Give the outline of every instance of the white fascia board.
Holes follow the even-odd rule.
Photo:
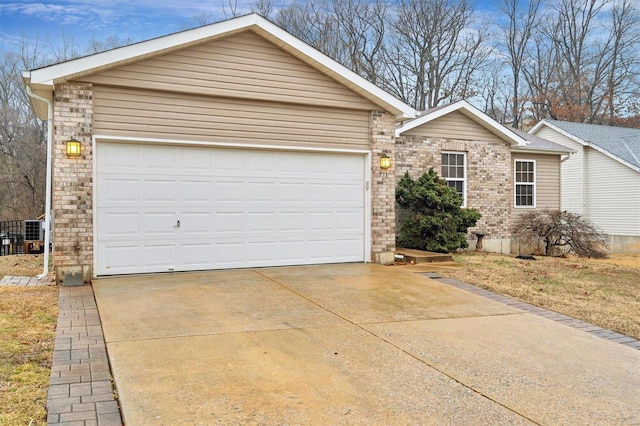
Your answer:
[[[49,86],[53,89],[54,84],[142,59],[182,48],[191,44],[200,43],[221,36],[226,36],[243,30],[252,29],[303,61],[325,73],[374,103],[379,105],[395,115],[397,120],[403,120],[414,118],[416,114],[415,109],[389,94],[355,73],[285,31],[257,14],[250,14],[244,16],[126,46],[34,70],[30,72],[30,83]]]
[[[431,113],[426,114],[411,121],[396,129],[396,137],[407,131],[417,127],[458,110],[462,110],[469,115],[473,116],[480,125],[510,141],[511,144],[520,147],[524,147],[528,145],[528,141],[515,133],[510,131],[505,127],[477,109],[466,101],[462,100],[436,110]]]
[[[585,141],[570,133],[550,123],[545,120],[544,119],[531,129],[530,133],[533,134],[543,125],[548,127],[567,137],[585,147],[589,147],[606,156],[640,173],[640,168],[632,164],[621,158],[616,156],[610,152],[588,141]]]
[[[412,119],[417,115],[417,111],[412,107],[401,101],[367,80],[327,56],[269,21],[257,15],[258,21],[257,27],[264,31],[263,36],[286,51],[345,85],[355,92],[394,113],[398,121]]]
[[[537,123],[528,133],[535,135],[542,126],[546,126],[568,138],[584,146],[588,146],[589,144],[588,142],[584,141],[576,136],[562,129],[543,119],[543,120]]]
[[[56,64],[31,71],[31,82],[37,84],[44,84],[52,86],[58,82],[65,81],[81,75],[92,73],[104,69],[108,69],[128,62],[175,49],[197,42],[201,42],[219,35],[231,33],[238,30],[243,29],[255,24],[255,14],[241,17],[206,26],[180,32],[91,55]]]
[[[621,158],[602,148],[598,146],[588,142],[586,142],[586,146],[587,146],[608,157],[624,165],[625,166],[630,168],[635,171],[640,173],[640,168],[637,166]]]

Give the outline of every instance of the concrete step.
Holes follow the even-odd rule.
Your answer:
[[[404,256],[404,260],[410,263],[417,264],[421,263],[444,262],[452,262],[453,260],[451,254],[441,253],[437,253],[418,250],[412,249],[396,248],[396,255],[400,255]]]

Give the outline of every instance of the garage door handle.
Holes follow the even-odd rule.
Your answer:
[[[178,219],[176,226],[179,228],[180,228],[180,222]]]

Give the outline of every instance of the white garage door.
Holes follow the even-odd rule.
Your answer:
[[[147,145],[116,143],[97,143],[96,226],[97,234],[96,269],[98,275],[329,263],[365,261],[365,155]]]

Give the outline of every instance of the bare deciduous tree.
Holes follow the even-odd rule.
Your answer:
[[[518,239],[521,245],[536,246],[541,242],[544,244],[545,256],[561,256],[572,253],[582,257],[606,257],[606,236],[587,220],[578,214],[559,210],[544,210],[542,211],[534,211],[518,216],[514,224],[514,234]]]
[[[512,80],[511,85],[511,105],[512,127],[519,128],[522,115],[524,111],[521,90],[521,79],[526,65],[525,61],[527,52],[531,47],[530,42],[539,22],[541,0],[503,0],[501,7],[502,11],[507,18],[507,26],[504,30],[502,37],[508,55],[507,60],[511,73]]]
[[[420,110],[431,108],[447,101],[453,101],[469,97],[473,94],[471,90],[474,75],[481,67],[491,51],[485,43],[487,36],[486,26],[474,25],[473,5],[467,0],[401,0],[395,10],[396,18],[393,23],[393,32],[390,50],[391,54],[387,55],[388,74],[402,73],[403,88],[393,88],[392,91],[403,94],[402,99]],[[387,85],[391,86],[397,81],[397,77],[387,78]]]

